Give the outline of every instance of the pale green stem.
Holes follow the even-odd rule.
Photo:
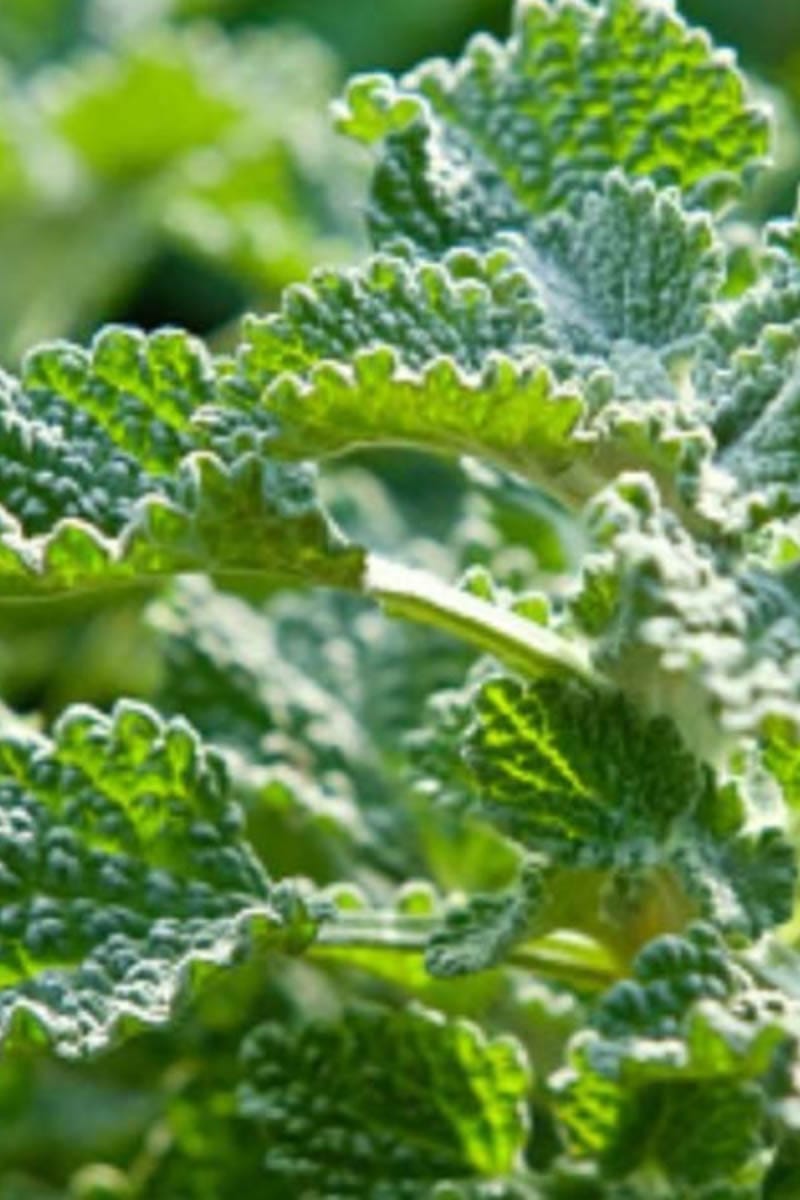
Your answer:
[[[327,951],[389,951],[393,953],[424,955],[432,934],[442,925],[439,917],[372,912],[341,913],[336,921],[321,926],[314,942],[307,952],[313,956],[316,950],[323,958]],[[532,942],[522,945],[510,952],[505,961],[507,965],[562,982],[595,989],[604,989],[620,977],[621,969],[605,948],[587,938],[565,932],[555,932]]]
[[[379,601],[389,615],[408,619],[441,629],[496,657],[513,669],[530,676],[555,675],[573,675],[595,686],[611,686],[592,666],[587,649],[579,643],[568,641],[548,629],[507,610],[444,583],[424,571],[400,565],[372,555],[367,564],[365,591]]]

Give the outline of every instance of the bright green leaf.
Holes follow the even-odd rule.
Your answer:
[[[309,285],[288,290],[280,314],[248,323],[238,371],[280,424],[271,449],[289,457],[336,453],[371,444],[404,444],[443,454],[471,454],[521,474],[573,504],[628,466],[650,467],[666,488],[684,492],[711,448],[710,438],[690,406],[678,401],[671,365],[683,359],[685,337],[701,328],[717,277],[715,243],[703,218],[691,218],[644,183],[633,188],[613,176],[602,193],[587,198],[581,217],[553,216],[530,245],[515,237],[483,255],[458,247],[436,262],[378,254],[364,268],[347,272],[319,271]],[[212,405],[203,416],[210,429],[227,427],[234,418]],[[253,421],[250,401],[241,413],[245,426]]]
[[[240,453],[223,443],[217,452],[192,430],[193,414],[214,394],[215,376],[211,361],[199,343],[179,331],[166,330],[146,338],[136,332],[112,327],[98,335],[91,352],[60,343],[29,356],[20,382],[4,377],[0,397],[0,593],[10,595],[94,587],[189,571],[237,570],[259,572],[282,582],[313,578],[333,584],[356,585],[361,574],[361,552],[348,547],[315,501],[311,476],[306,469],[287,469],[254,452]]]
[[[244,1046],[240,1111],[255,1124],[264,1145],[265,1184],[298,1194],[320,1190],[345,1200],[405,1200],[428,1195],[439,1180],[501,1179],[515,1169],[526,1133],[525,1101],[531,1080],[520,1046],[508,1038],[487,1039],[475,1026],[463,1021],[447,1021],[431,1013],[415,1010],[404,1012],[353,1012],[341,1026],[310,1026],[291,1036],[276,1026],[265,1026],[251,1035]]]
[[[557,1110],[564,1125],[571,1156],[601,1163],[613,1179],[648,1171],[695,1196],[693,1188],[714,1183],[729,1186],[763,1178],[763,1128],[771,1087],[780,1087],[777,1075],[773,1084],[769,1074],[779,1048],[793,1044],[798,1032],[796,1011],[779,992],[760,986],[746,969],[732,961],[718,936],[706,926],[693,926],[685,937],[666,936],[650,944],[636,960],[634,979],[617,984],[597,1006],[588,1030],[575,1036],[570,1053],[570,1065],[553,1078]]]
[[[526,228],[535,215],[563,206],[600,186],[605,175],[616,166],[632,176],[648,176],[660,187],[676,185],[691,199],[716,206],[738,190],[742,179],[766,154],[766,117],[746,100],[742,80],[725,57],[715,54],[702,36],[690,30],[667,4],[655,6],[636,0],[608,0],[593,6],[578,0],[528,0],[518,6],[515,34],[506,45],[478,36],[455,67],[434,61],[397,83],[381,75],[356,80],[339,114],[341,128],[368,143],[383,142],[373,187],[370,214],[371,231],[380,243],[407,237],[424,248],[439,250],[465,242],[484,243],[499,229]]]
[[[467,737],[465,754],[473,775],[480,809],[529,850],[547,854],[555,864],[583,868],[603,868],[636,875],[666,868],[704,914],[732,932],[750,937],[791,916],[796,876],[794,851],[786,839],[778,816],[769,827],[750,829],[746,784],[729,792],[720,787],[711,771],[693,756],[669,718],[645,718],[618,693],[601,694],[576,685],[547,680],[527,687],[501,677],[487,682],[477,696],[475,722]]]
[[[0,738],[0,1030],[4,1042],[47,1042],[65,1057],[76,1057],[100,1050],[123,1031],[167,1023],[192,979],[233,961],[256,940],[280,937],[281,918],[265,874],[243,838],[241,814],[228,800],[223,764],[217,755],[205,749],[192,729],[180,719],[165,724],[146,706],[123,702],[107,717],[80,705],[68,710],[58,723],[52,741],[18,728]]]

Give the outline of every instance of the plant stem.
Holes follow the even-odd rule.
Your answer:
[[[323,958],[341,951],[346,960],[346,951],[388,951],[392,953],[424,955],[431,935],[441,924],[439,917],[373,912],[341,913],[336,921],[322,926],[308,952]],[[566,932],[555,932],[517,948],[508,955],[505,963],[557,981],[595,990],[606,988],[619,977],[619,968],[605,948],[590,939]]]
[[[370,556],[367,566],[365,591],[380,602],[388,614],[420,622],[443,630],[493,655],[515,670],[533,676],[571,674],[595,686],[608,687],[610,683],[592,667],[587,650],[581,644],[569,642],[543,626],[444,583],[424,571],[399,565],[377,556]]]

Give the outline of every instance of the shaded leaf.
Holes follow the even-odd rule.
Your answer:
[[[68,710],[58,723],[52,742],[22,729],[7,731],[0,740],[0,1028],[5,1042],[47,1041],[61,1054],[72,1058],[101,1050],[124,1031],[169,1022],[178,999],[193,979],[232,961],[253,942],[279,938],[282,921],[267,878],[242,836],[242,815],[228,800],[223,765],[183,720],[164,723],[147,707],[124,701],[109,718],[80,705]]]
[[[486,1039],[476,1027],[462,1021],[448,1021],[420,1009],[404,1012],[353,1012],[342,1026],[310,1026],[288,1039],[285,1031],[268,1025],[253,1033],[244,1045],[240,1107],[242,1114],[254,1122],[264,1142],[265,1181],[298,1191],[322,1189],[333,1200],[419,1197],[440,1181],[501,1178],[514,1170],[526,1130],[524,1102],[531,1081],[520,1047],[510,1038]]]

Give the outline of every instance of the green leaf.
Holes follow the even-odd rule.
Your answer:
[[[674,727],[666,720],[643,721],[621,696],[600,694],[555,682],[525,687],[505,677],[488,682],[477,695],[475,724],[468,735],[465,751],[485,809],[508,830],[531,848],[541,847],[566,859],[606,864],[644,855],[652,838],[662,844],[673,821],[702,796],[709,782],[705,771],[682,744]]]
[[[609,358],[617,370],[638,346],[653,351],[651,365],[640,349],[638,362],[632,360],[630,390],[635,397],[648,373],[672,396],[677,394],[657,365],[659,353],[667,366],[671,358],[694,349],[692,342],[702,330],[722,283],[723,249],[720,238],[707,215],[686,212],[677,193],[656,188],[647,180],[632,183],[614,170],[572,210],[559,211],[538,222],[529,235],[530,246],[539,261],[533,266],[548,302],[548,310],[564,344],[578,354],[594,353]]]
[[[377,255],[359,272],[317,272],[310,287],[289,289],[279,316],[248,323],[241,372],[254,389],[267,389],[265,403],[282,424],[275,448],[291,457],[332,453],[370,442],[418,445],[437,452],[486,454],[506,465],[554,476],[570,463],[570,433],[583,408],[575,392],[558,384],[543,363],[529,356],[547,337],[534,282],[505,250],[482,256],[460,249],[437,263]]]
[[[280,425],[271,450],[286,457],[337,453],[370,444],[405,444],[442,454],[473,454],[531,479],[570,503],[581,501],[627,466],[649,467],[668,489],[684,491],[711,449],[710,437],[693,408],[678,397],[678,378],[691,336],[703,329],[705,313],[719,283],[719,249],[706,218],[686,215],[673,197],[660,195],[647,183],[631,184],[613,174],[598,193],[587,197],[579,214],[554,214],[527,240],[510,236],[484,254],[456,247],[437,261],[380,253],[359,271],[317,271],[309,285],[288,290],[280,314],[248,323],[237,369]],[[210,425],[230,423],[231,416],[209,409],[204,418]]]
[[[0,594],[11,595],[95,587],[188,571],[239,570],[259,572],[283,582],[314,578],[331,584],[356,585],[361,573],[361,552],[348,547],[316,502],[308,469],[287,469],[254,452],[241,453],[227,444],[214,448],[191,428],[195,410],[214,395],[216,377],[209,357],[197,341],[179,331],[165,330],[148,338],[131,330],[109,327],[97,337],[90,352],[62,343],[37,351],[27,359],[20,382],[6,376],[0,383]]]
[[[356,79],[338,116],[343,131],[368,143],[383,142],[373,184],[369,219],[373,236],[380,244],[406,237],[424,248],[439,250],[466,242],[485,244],[498,229],[526,228],[536,215],[561,207],[598,188],[611,168],[622,168],[628,175],[649,177],[660,187],[675,185],[692,201],[715,206],[728,199],[766,152],[766,123],[764,114],[746,101],[742,80],[726,57],[714,54],[704,37],[690,30],[668,5],[657,6],[637,0],[608,0],[593,6],[577,0],[531,0],[518,6],[515,34],[506,45],[478,36],[455,66],[433,61],[396,84],[384,75]]]
[[[314,678],[306,668],[293,660],[290,623],[272,608],[251,604],[239,596],[218,590],[206,579],[188,578],[177,581],[170,594],[155,601],[146,611],[146,623],[155,633],[161,666],[158,700],[159,709],[186,716],[202,735],[252,767],[282,764],[303,769],[319,784],[347,773],[357,778],[367,766],[374,766],[375,756],[367,735],[344,694],[327,681]],[[304,607],[311,622],[314,612],[304,599],[291,595],[291,616],[302,620]],[[325,653],[325,636],[321,636],[320,654]],[[316,609],[320,623],[324,614]]]
[[[784,720],[775,719],[765,722],[761,744],[761,751],[764,765],[779,784],[784,798],[792,814],[796,818],[800,809],[800,745],[798,741],[796,728],[792,722]]]
[[[755,828],[745,780],[723,786],[691,752],[669,718],[644,716],[621,695],[553,680],[526,686],[504,677],[486,683],[477,695],[475,723],[467,736],[465,755],[474,777],[481,810],[529,850],[546,854],[554,864],[583,869],[612,869],[624,894],[626,874],[633,879],[667,869],[701,912],[737,936],[753,937],[791,916],[796,878],[795,857],[777,814],[765,828]]]
[[[696,925],[683,937],[666,936],[650,944],[636,960],[634,978],[617,984],[596,1007],[588,1030],[575,1035],[570,1052],[570,1064],[552,1079],[556,1105],[571,1156],[600,1163],[611,1178],[635,1177],[638,1170],[655,1180],[661,1178],[695,1196],[693,1189],[714,1183],[731,1186],[761,1179],[767,1164],[762,1152],[764,1123],[775,1082],[771,1072],[777,1054],[797,1037],[797,1015],[782,994],[758,984],[748,970],[732,961],[719,937],[707,926]]]
[[[446,978],[483,971],[502,963],[517,943],[534,934],[536,916],[546,897],[546,872],[538,861],[532,860],[525,864],[518,884],[499,894],[481,894],[472,896],[465,902],[447,910],[441,926],[429,939],[425,957],[426,968],[434,976]]]
[[[400,774],[406,758],[399,754],[398,732],[411,725],[428,690],[460,677],[470,659],[469,649],[429,629],[388,622],[355,597],[337,592],[302,595],[290,590],[258,603],[216,589],[207,580],[183,579],[148,609],[145,619],[156,636],[152,652],[161,662],[159,685],[152,698],[162,712],[185,715],[208,741],[223,751],[235,791],[250,818],[250,834],[277,873],[311,875],[319,885],[349,878],[368,863],[398,878],[419,872],[420,834],[412,820]]]
[[[223,765],[183,720],[163,722],[149,707],[122,701],[109,718],[81,705],[69,709],[57,724],[52,741],[21,728],[6,731],[0,741],[0,1036],[5,1042],[48,1042],[59,1054],[74,1058],[104,1049],[113,1038],[138,1027],[165,1025],[192,980],[231,962],[255,941],[279,938],[281,902],[243,837],[241,815],[228,799]]]
[[[756,249],[758,270],[752,283],[734,303],[718,307],[699,346],[694,375],[695,388],[709,403],[709,417],[718,445],[718,461],[744,489],[760,498],[737,518],[743,524],[757,515],[764,520],[764,508],[782,512],[798,510],[796,447],[800,407],[797,382],[800,365],[800,225],[797,218],[768,225]]]
[[[240,1089],[240,1112],[255,1124],[264,1146],[265,1183],[293,1194],[321,1191],[340,1200],[402,1200],[431,1195],[437,1182],[504,1178],[516,1168],[527,1131],[525,1104],[531,1077],[520,1047],[510,1038],[487,1039],[476,1027],[464,1021],[448,1021],[423,1009],[403,1012],[353,1011],[341,1026],[311,1025],[288,1037],[285,1030],[268,1024],[249,1036],[243,1050],[243,1083]]]
[[[51,82],[45,106],[50,127],[72,147],[91,172],[113,182],[125,177],[143,177],[174,162],[190,149],[220,141],[243,115],[243,98],[237,94],[223,44],[216,44],[213,35],[181,37],[166,31],[132,43],[113,55],[107,51],[89,55],[69,74]],[[148,122],[141,118],[152,109],[154,97],[162,107],[162,120]]]
[[[583,577],[572,597],[571,609],[579,629],[594,638],[593,662],[649,711],[665,712],[677,722],[684,737],[702,756],[715,763],[725,758],[734,737],[757,732],[771,719],[785,719],[796,725],[800,716],[800,649],[797,590],[792,572],[766,569],[762,556],[738,553],[723,542],[701,541],[663,505],[650,478],[632,474],[596,497],[586,516],[598,550],[585,561]]]

